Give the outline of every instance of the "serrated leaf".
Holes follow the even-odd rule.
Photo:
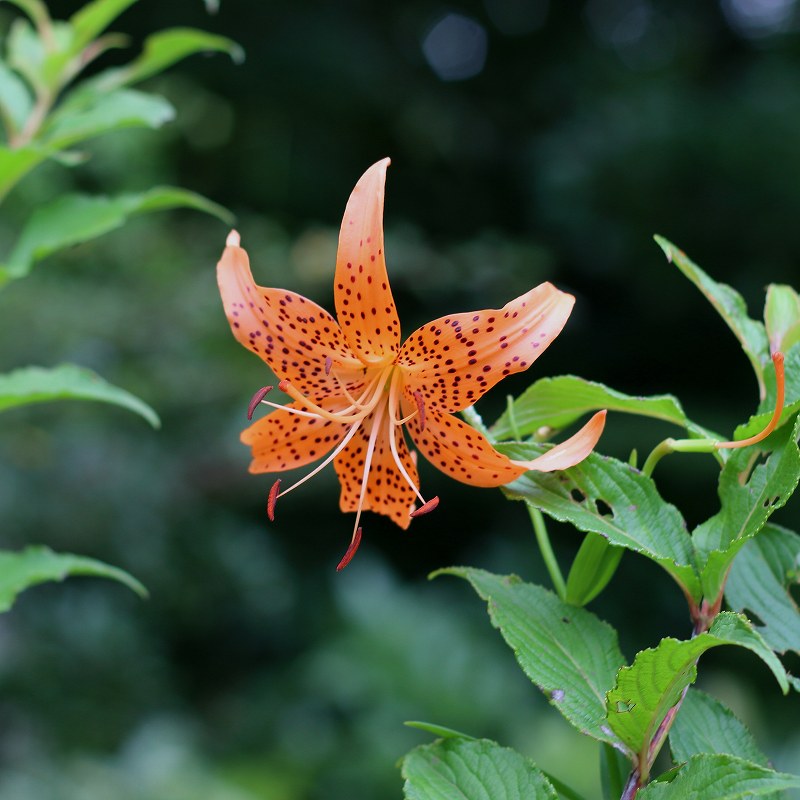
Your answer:
[[[715,619],[709,630],[687,641],[664,638],[657,647],[638,652],[632,666],[623,667],[619,672],[615,687],[607,694],[608,725],[631,752],[639,754],[640,763],[645,763],[650,742],[668,712],[678,701],[685,688],[695,681],[697,660],[706,650],[723,645],[737,645],[750,650],[760,657],[772,671],[784,692],[789,691],[786,673],[780,662],[744,616],[730,612],[722,612]]]
[[[608,540],[597,534],[587,533],[570,569],[566,585],[566,601],[572,605],[585,606],[603,590],[615,573],[624,550],[609,544]]]
[[[678,400],[669,394],[649,397],[634,397],[616,391],[602,384],[568,375],[540,379],[528,388],[497,421],[490,429],[494,440],[525,437],[533,434],[543,426],[559,430],[571,424],[588,412],[605,409],[648,417],[672,423],[704,437],[715,436],[691,422],[686,416]]]
[[[687,593],[696,599],[700,598],[700,582],[694,566],[693,546],[684,521],[678,509],[661,498],[653,481],[626,463],[594,453],[575,467],[555,473],[529,472],[504,488],[511,498],[523,499],[553,518],[571,523],[580,530],[601,535],[614,545],[638,552],[664,567]],[[510,443],[498,446],[499,450],[514,458],[528,460],[545,451],[543,447],[528,443]]]
[[[120,406],[140,415],[156,428],[160,426],[158,417],[152,408],[135,396],[124,390],[114,386],[89,369],[69,364],[64,364],[53,368],[29,367],[21,368],[5,374],[0,374],[0,411],[23,405],[41,402],[69,399],[100,401]]]
[[[714,754],[694,756],[680,771],[671,783],[653,782],[638,793],[637,800],[698,800],[702,798],[713,798],[717,800],[743,800],[754,797],[759,797],[787,789],[800,788],[800,776],[777,772],[734,756]]]
[[[403,789],[406,800],[454,800],[458,798],[473,800],[558,800],[555,789],[533,763],[517,752],[488,740],[465,740],[456,738],[414,748],[403,760],[402,775],[405,781]]]
[[[676,265],[681,271],[703,294],[726,323],[738,340],[750,362],[758,381],[761,396],[765,395],[764,367],[771,362],[766,331],[763,324],[750,318],[748,314],[745,302],[741,295],[730,286],[714,281],[681,250],[662,236],[654,236],[656,241],[664,252],[668,260]]]
[[[729,577],[725,585],[725,597],[730,607],[749,615],[755,615],[762,624],[755,626],[772,648],[781,653],[791,650],[800,654],[800,609],[790,592],[790,587],[800,584],[800,535],[773,524],[766,524],[758,535],[744,546],[732,565]]]
[[[691,688],[687,693],[670,731],[669,738],[673,761],[677,763],[689,761],[693,756],[706,753],[725,754],[738,757],[765,767],[768,767],[768,759],[759,748],[752,734],[727,706],[704,692]]]
[[[108,578],[122,583],[142,597],[147,597],[147,592],[140,582],[122,570],[94,559],[70,554],[60,554],[42,546],[31,546],[20,552],[0,551],[0,612],[9,611],[19,593],[32,586],[47,582],[64,580],[66,577],[78,575]]]
[[[719,595],[731,563],[747,541],[757,534],[772,514],[786,503],[800,482],[800,450],[797,445],[797,439],[800,434],[800,416],[793,424],[783,426],[758,445],[737,450],[728,458],[720,475],[718,490],[721,508],[717,514],[696,528],[693,538],[701,567],[701,578],[705,596],[713,599]],[[757,465],[747,480],[743,481],[760,447],[773,449],[765,463]]]
[[[78,195],[65,195],[36,211],[24,227],[5,267],[0,266],[0,276],[17,278],[26,275],[35,262],[61,249],[90,240],[120,227],[131,217],[139,214],[179,207],[191,208],[211,214],[230,224],[232,217],[226,210],[198,194],[174,187],[157,187],[141,193],[120,195],[113,197]]]
[[[605,723],[605,695],[613,685],[616,672],[624,662],[614,629],[590,612],[564,603],[556,595],[540,586],[522,582],[517,576],[500,576],[473,568],[449,568],[433,574],[451,574],[468,580],[480,597],[487,602],[491,620],[513,651],[524,672],[543,692],[568,721],[580,731],[598,740],[616,743],[616,739]]]

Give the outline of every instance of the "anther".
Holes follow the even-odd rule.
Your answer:
[[[349,564],[356,552],[360,544],[362,536],[362,528],[358,527],[354,532],[351,542],[346,552],[337,566],[337,572],[342,570]]]
[[[776,385],[776,402],[772,418],[765,428],[760,433],[743,440],[723,442],[718,442],[714,445],[716,449],[729,449],[745,447],[760,442],[772,433],[777,426],[781,416],[784,404],[785,390],[784,355],[780,352],[775,352],[772,356],[775,369]]]
[[[274,515],[276,503],[280,489],[281,479],[277,479],[272,486],[268,495],[267,508],[267,514],[270,521],[274,521],[275,516]]]
[[[425,427],[425,410],[423,397],[421,391],[416,390],[412,393],[419,412],[419,427],[420,431],[424,431]]]
[[[257,407],[266,395],[272,390],[273,386],[264,386],[255,393],[249,402],[247,414],[247,419],[251,420],[256,407]]]
[[[420,507],[410,513],[410,517],[415,518],[424,515],[436,509],[439,504],[439,496],[435,496],[426,502]]]
[[[326,375],[330,374],[333,362],[332,356],[327,356],[325,360],[325,366],[324,370]]]

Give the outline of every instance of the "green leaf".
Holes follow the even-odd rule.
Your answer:
[[[790,592],[790,587],[800,585],[800,535],[773,524],[767,524],[758,535],[744,546],[732,565],[729,577],[725,585],[725,597],[730,607],[749,615],[755,615],[762,624],[755,627],[773,649],[781,653],[791,650],[800,654],[800,609]]]
[[[88,44],[107,28],[110,23],[138,0],[95,0],[81,7],[68,21],[74,33],[74,48],[72,54],[75,54]]]
[[[609,544],[608,540],[597,534],[588,533],[585,538],[574,560],[569,573],[566,586],[566,601],[572,605],[585,606],[603,590],[615,573],[624,550]]]
[[[191,28],[173,28],[156,33],[147,38],[140,56],[123,67],[106,70],[88,82],[91,89],[105,91],[135,84],[147,78],[162,72],[175,63],[198,52],[227,52],[235,63],[241,63],[244,59],[244,52],[238,44],[227,38]]]
[[[48,152],[36,147],[26,147],[13,150],[0,144],[0,202],[7,193],[29,172],[48,157]]]
[[[0,264],[0,283],[3,278],[18,278],[28,273],[35,262],[61,249],[90,240],[122,226],[130,217],[144,213],[181,207],[190,208],[212,214],[230,225],[232,218],[228,211],[197,194],[174,187],[156,187],[142,193],[120,195],[113,197],[77,195],[65,195],[36,211],[24,227],[5,267]]]
[[[713,599],[719,595],[731,563],[747,541],[757,534],[771,515],[786,503],[800,482],[800,452],[796,441],[800,433],[800,416],[793,424],[783,426],[758,445],[736,450],[727,460],[720,475],[718,490],[722,509],[717,514],[696,528],[693,538],[701,567],[701,578],[705,596]],[[759,464],[745,480],[758,449],[764,447],[773,449],[765,463]]]
[[[611,729],[632,752],[639,755],[640,763],[646,763],[649,745],[667,713],[679,700],[685,688],[694,682],[697,673],[696,662],[703,653],[714,647],[728,644],[737,645],[750,650],[760,657],[772,671],[784,692],[789,692],[786,673],[780,662],[745,617],[731,612],[722,612],[717,616],[709,630],[687,641],[664,638],[657,647],[638,652],[632,666],[623,667],[619,672],[616,685],[607,695],[608,723]]]
[[[33,103],[33,99],[29,89],[16,73],[0,59],[0,117],[7,131],[12,133],[19,132],[23,127],[30,113]]]
[[[414,748],[403,760],[402,775],[405,781],[403,789],[406,800],[454,800],[458,798],[476,800],[557,800],[557,792],[536,766],[517,752],[488,740],[446,739],[435,743]]]
[[[0,551],[0,612],[8,611],[14,603],[18,594],[32,586],[47,582],[64,580],[67,576],[74,575],[94,576],[112,579],[124,584],[142,597],[147,597],[147,592],[140,582],[122,570],[94,559],[68,554],[58,554],[44,546],[31,546],[20,552]]]
[[[725,754],[739,757],[764,767],[768,767],[768,759],[758,747],[753,736],[743,723],[724,704],[705,693],[692,688],[687,693],[670,731],[669,737],[673,760],[677,763],[688,762],[692,756],[706,753]]]
[[[120,406],[140,415],[155,428],[160,426],[159,418],[149,406],[130,393],[107,382],[91,370],[73,365],[65,364],[49,369],[38,367],[25,367],[0,375],[0,411],[19,406],[40,402],[68,399],[89,400],[105,402]]]
[[[156,129],[173,119],[175,115],[174,107],[164,98],[130,89],[120,89],[107,93],[83,93],[73,102],[66,100],[50,117],[41,134],[41,142],[51,151],[67,148],[75,144],[108,132],[129,127],[144,127]]]
[[[600,774],[603,796],[603,800],[619,800],[623,790],[629,773],[631,769],[631,763],[629,759],[613,746],[607,743],[602,743],[600,747]]]
[[[653,782],[638,793],[637,800],[698,800],[702,798],[713,798],[717,800],[740,800],[767,795],[790,788],[800,788],[800,776],[777,772],[734,756],[715,754],[706,754],[693,757],[680,771],[671,783]]]
[[[764,367],[771,362],[766,331],[763,324],[750,318],[748,314],[745,302],[741,295],[729,286],[713,280],[700,268],[690,260],[686,254],[662,236],[654,236],[656,241],[662,249],[670,262],[675,264],[688,279],[699,289],[730,328],[738,340],[750,362],[758,381],[761,396],[765,395]]]
[[[598,383],[570,375],[540,379],[528,388],[497,421],[491,429],[494,440],[525,437],[533,434],[543,427],[559,430],[571,424],[588,412],[605,409],[644,416],[672,423],[704,437],[719,438],[691,422],[686,416],[678,400],[669,394],[649,397],[636,397],[623,394]]]
[[[611,544],[638,552],[664,567],[687,593],[697,600],[700,596],[700,582],[694,566],[693,545],[679,510],[661,498],[653,480],[626,463],[593,453],[581,463],[567,470],[554,473],[529,472],[504,488],[511,498],[523,499],[553,518],[571,523],[580,530],[601,535]],[[508,443],[497,448],[513,458],[528,460],[545,451],[542,446],[530,443]]]
[[[405,726],[425,731],[443,739],[450,738],[459,738],[473,740],[476,738],[456,730],[432,723],[428,723],[423,721],[408,721],[404,722]]]
[[[480,597],[486,601],[492,624],[499,629],[504,639],[511,648],[524,672],[545,694],[566,719],[581,732],[598,740],[616,743],[616,739],[605,723],[605,695],[613,685],[615,674],[624,661],[618,645],[617,635],[613,628],[589,612],[560,601],[556,595],[540,586],[522,582],[517,576],[499,576],[473,568],[450,568],[433,573],[454,575],[468,580]]]
[[[766,330],[772,352],[780,351],[785,354],[796,344],[800,341],[800,295],[790,286],[786,285],[770,284],[767,289],[764,315]]]

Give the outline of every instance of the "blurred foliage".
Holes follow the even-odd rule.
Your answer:
[[[429,570],[461,562],[542,581],[525,510],[493,492],[462,487],[421,466],[423,483],[443,504],[404,533],[378,517],[368,519],[359,558],[339,577],[333,571],[349,535],[332,473],[285,500],[274,526],[264,518],[267,481],[246,474],[247,453],[237,440],[250,394],[267,380],[262,367],[229,337],[212,271],[226,238],[223,224],[181,213],[134,220],[120,231],[45,260],[29,278],[6,287],[0,308],[0,361],[10,369],[35,361],[78,361],[150,403],[163,421],[160,433],[121,410],[64,403],[7,410],[0,421],[0,529],[9,548],[40,542],[119,564],[149,587],[148,602],[89,578],[35,590],[0,622],[0,799],[7,800],[222,798],[226,800],[306,800],[400,796],[396,758],[427,736],[401,726],[404,719],[429,719],[518,748],[563,778],[585,771],[592,787],[596,750],[566,727],[529,686],[498,638],[488,635],[480,605],[446,581],[425,582]],[[196,58],[148,84],[175,104],[177,119],[157,133],[129,130],[95,141],[79,174],[45,164],[14,192],[14,210],[0,219],[0,240],[10,239],[19,218],[58,192],[140,190],[161,182],[185,186],[233,209],[259,283],[290,287],[329,307],[338,222],[353,182],[376,158],[391,155],[386,211],[388,264],[406,330],[451,309],[498,305],[546,278],[578,296],[576,310],[556,346],[506,390],[519,394],[536,376],[574,373],[633,394],[675,393],[691,417],[727,433],[754,406],[758,389],[733,337],[651,241],[657,231],[680,243],[710,274],[741,289],[757,318],[766,282],[794,283],[800,243],[800,165],[797,4],[731,0],[700,5],[690,0],[590,0],[576,4],[490,0],[458,3],[251,3],[223,0],[215,18],[197,0],[162,3],[142,0],[117,22],[137,46],[151,31],[176,24],[202,27],[243,44],[247,62]],[[797,694],[775,715],[779,694],[766,670],[734,653],[709,653],[702,686],[744,718],[778,769],[800,770]],[[627,554],[615,578],[628,592],[603,594],[591,607],[620,628],[626,657],[667,632],[685,638],[688,627],[679,593],[657,567]],[[477,23],[486,36],[483,66],[472,78],[441,80],[422,48],[432,27],[455,11]],[[680,497],[690,524],[713,514],[714,463],[674,455],[659,477],[667,500]],[[659,422],[631,421],[611,416],[602,449],[624,459],[633,445],[644,453],[672,430]],[[506,406],[502,394],[489,396],[480,410],[491,423]],[[555,526],[566,558],[581,545],[576,532]],[[755,690],[746,691],[731,675],[750,669]],[[69,15],[77,3],[52,2],[54,17]],[[96,67],[118,65],[124,57],[111,50]],[[796,529],[791,506],[775,518]],[[0,4],[0,28],[12,11]]]

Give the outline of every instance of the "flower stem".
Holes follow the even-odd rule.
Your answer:
[[[562,602],[566,602],[566,584],[554,554],[549,538],[542,513],[532,505],[527,504],[539,548],[556,592]]]

